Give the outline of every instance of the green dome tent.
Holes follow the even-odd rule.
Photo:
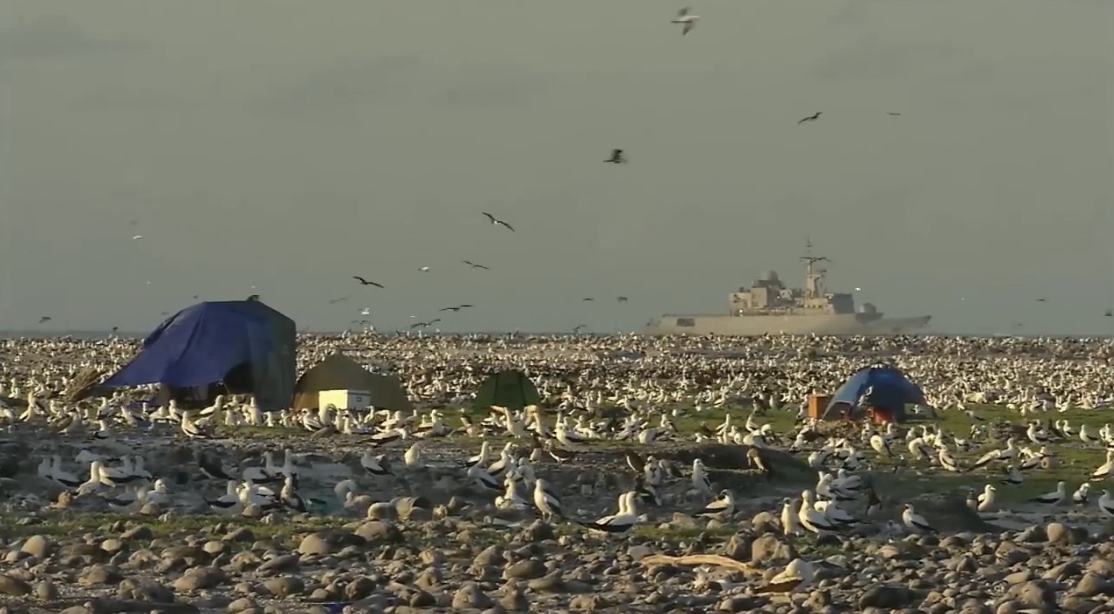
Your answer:
[[[536,387],[526,374],[521,371],[513,369],[508,369],[492,375],[487,378],[480,387],[473,403],[473,409],[483,411],[494,405],[520,410],[529,405],[539,404],[540,398]]]

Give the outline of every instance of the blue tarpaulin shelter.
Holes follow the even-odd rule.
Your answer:
[[[142,350],[125,366],[103,383],[109,387],[133,386],[154,383],[176,388],[190,388],[225,382],[230,393],[253,393],[258,407],[265,411],[282,410],[291,405],[296,378],[295,352],[296,328],[293,320],[258,301],[228,301],[224,302],[203,302],[184,309],[162,323],[144,340]]]
[[[925,403],[925,397],[920,387],[908,380],[899,369],[889,366],[872,366],[862,368],[848,378],[842,386],[832,396],[824,415],[826,419],[834,406],[844,403],[855,408],[861,396],[869,390],[869,399],[872,406],[884,408],[894,412],[897,419],[904,419],[904,406],[908,403]],[[858,407],[857,411],[862,411],[866,408]]]

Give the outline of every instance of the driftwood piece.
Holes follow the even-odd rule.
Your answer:
[[[760,571],[747,564],[722,555],[695,555],[671,556],[658,554],[645,557],[641,559],[641,563],[646,566],[661,565],[693,566],[708,565],[729,568],[744,573],[752,573]]]

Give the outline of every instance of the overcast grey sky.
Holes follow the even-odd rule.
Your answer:
[[[582,323],[597,331],[635,329],[660,312],[725,312],[727,292],[772,268],[797,285],[805,234],[832,260],[829,283],[894,316],[932,315],[940,332],[1007,332],[1014,321],[1033,334],[1111,334],[1114,321],[1101,315],[1114,301],[1114,5],[1105,0],[717,0],[692,4],[701,24],[685,38],[669,21],[680,4],[658,0],[426,0],[393,3],[342,0],[0,1],[0,329],[32,329],[41,314],[57,329],[147,329],[197,296],[217,301],[256,294],[306,327],[339,330],[366,305],[379,328],[402,327],[447,305],[474,302],[476,309],[443,318],[446,330],[565,330]],[[601,163],[613,146],[628,151],[629,166]],[[488,224],[479,211],[488,211],[516,226],[515,234]],[[386,290],[358,288],[354,273],[384,283]],[[461,258],[489,265],[492,271],[468,270]],[[822,119],[798,127],[797,120],[818,110]]]

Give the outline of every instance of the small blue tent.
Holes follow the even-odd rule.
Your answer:
[[[184,309],[162,323],[144,340],[142,350],[123,368],[103,383],[108,387],[134,386],[155,383],[177,388],[198,387],[224,381],[230,393],[253,393],[257,404],[264,412],[288,408],[292,401],[296,375],[295,355],[296,329],[294,321],[257,300],[252,301],[203,302]]]
[[[900,370],[891,366],[873,366],[862,368],[848,378],[842,386],[834,393],[823,416],[827,419],[832,408],[839,404],[856,405],[863,394],[869,390],[871,403],[875,406],[892,410],[898,419],[904,419],[904,406],[908,403],[925,403],[925,397],[920,387],[908,380]],[[865,408],[857,408],[861,411]]]

